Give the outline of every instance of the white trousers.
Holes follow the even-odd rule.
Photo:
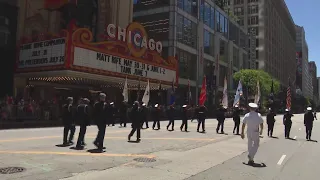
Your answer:
[[[256,154],[259,147],[260,140],[259,136],[259,132],[247,132],[248,144],[248,151],[250,159],[254,159],[254,157]]]

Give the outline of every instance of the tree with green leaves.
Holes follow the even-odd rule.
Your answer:
[[[250,95],[254,95],[256,93],[257,81],[259,81],[261,94],[268,95],[271,93],[272,84],[273,82],[274,93],[275,93],[279,92],[280,88],[280,84],[277,80],[272,78],[267,72],[261,70],[247,69],[243,69],[233,74],[233,78],[238,81],[241,80],[242,85],[248,90],[248,94]]]

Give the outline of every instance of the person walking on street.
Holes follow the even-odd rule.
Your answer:
[[[273,137],[273,132],[275,121],[275,117],[276,115],[271,108],[269,108],[269,112],[268,112],[266,117],[268,128],[268,135],[269,137]]]
[[[292,123],[291,117],[293,117],[293,113],[292,115],[288,109],[285,109],[285,113],[283,117],[283,123],[285,127],[285,137],[286,139],[290,139],[290,134]]]
[[[216,133],[219,133],[219,130],[221,126],[221,134],[224,134],[224,126],[225,116],[226,108],[221,105],[220,106],[217,110],[216,117],[218,122],[216,130]]]
[[[149,128],[148,119],[148,108],[147,108],[145,103],[143,103],[140,111],[141,121],[141,127],[143,130],[143,125],[145,122],[146,126],[146,130],[147,129]]]
[[[126,127],[126,125],[128,117],[127,115],[128,105],[126,101],[122,101],[124,102],[122,103],[119,112],[120,110],[120,119],[121,117],[120,122],[120,123],[121,128],[123,124],[123,127]]]
[[[105,134],[106,128],[106,121],[107,115],[106,108],[107,104],[105,103],[106,95],[107,94],[101,93],[99,95],[100,101],[95,104],[94,107],[94,112],[95,122],[98,128],[98,131],[97,136],[94,142],[94,144],[97,148],[98,151],[103,152],[103,149],[105,149],[104,145],[103,147]]]
[[[161,110],[158,104],[157,103],[154,107],[153,111],[152,112],[153,124],[152,129],[155,130],[155,126],[157,125],[157,130],[160,130],[160,120]]]
[[[63,105],[63,109],[62,118],[64,127],[63,138],[63,145],[66,146],[71,145],[73,144],[73,140],[76,128],[75,125],[74,118],[73,101],[73,97],[68,97],[67,99],[68,103]],[[69,133],[69,138],[68,139],[68,135]],[[70,135],[69,132],[69,130],[70,131]]]
[[[180,127],[181,132],[182,131],[184,127],[185,132],[187,132],[188,126],[188,112],[187,105],[183,105],[182,108],[183,108],[182,111],[182,123]]]
[[[307,141],[310,141],[311,140],[311,136],[313,127],[314,115],[312,111],[312,108],[310,107],[308,107],[306,113],[304,115],[304,124],[306,128],[306,137]]]
[[[90,113],[88,104],[90,103],[89,99],[85,98],[83,98],[82,102],[77,107],[77,117],[78,123],[80,127],[79,135],[78,138],[76,146],[76,149],[84,149],[85,144],[86,145],[84,140],[87,128],[91,123],[90,122]]]
[[[205,133],[205,122],[207,110],[205,106],[203,105],[201,106],[200,106],[197,113],[198,113],[197,116],[198,120],[197,131],[198,133],[199,131],[200,126],[202,126],[202,133]]]
[[[238,106],[239,105],[235,105],[235,108],[233,113],[233,117],[234,125],[233,133],[234,135],[236,131],[236,135],[241,135],[239,134],[240,118],[240,113],[241,111]]]
[[[263,120],[260,114],[256,112],[256,110],[258,107],[258,105],[254,103],[249,103],[249,106],[250,112],[245,115],[243,119],[243,122],[241,132],[241,137],[243,140],[245,136],[244,133],[245,128],[247,125],[247,129],[248,149],[248,163],[249,165],[253,165],[254,163],[254,158],[257,152],[259,147],[260,139],[259,134],[262,135],[263,129]],[[259,132],[260,129],[260,134]]]
[[[137,135],[137,140],[135,141],[140,142],[141,138],[140,140],[141,124],[141,119],[139,103],[138,101],[135,101],[132,108],[130,116],[131,116],[132,124],[132,129],[129,135],[128,136],[128,141],[132,140],[131,139],[131,138],[136,131],[137,133],[136,132]]]
[[[174,121],[175,115],[175,109],[173,105],[171,105],[167,111],[167,116],[169,120],[169,124],[167,125],[167,129],[168,131],[171,124],[171,131],[174,131],[174,123],[175,119]]]

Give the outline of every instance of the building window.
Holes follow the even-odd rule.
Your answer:
[[[245,3],[244,2],[244,0],[234,0],[234,5],[237,5]]]
[[[197,48],[197,42],[196,44],[197,38],[197,25],[190,20],[183,16],[179,14],[177,16],[177,30],[176,34],[177,38],[178,41],[194,48]]]
[[[256,47],[259,47],[259,39],[257,37],[256,42]]]
[[[214,29],[214,16],[215,10],[213,6],[209,6],[211,5],[207,3],[205,3],[202,1],[200,5],[200,20],[204,22],[204,24],[205,24],[211,28]]]
[[[227,73],[227,67],[226,67],[223,65],[219,65],[219,86],[222,87],[224,86],[224,78],[226,77]]]
[[[214,38],[213,34],[206,30],[204,30],[204,53],[214,56]]]
[[[243,15],[244,15],[244,8],[242,7],[238,7],[234,8],[234,15],[238,16]]]
[[[248,0],[248,3],[251,3],[258,2],[258,0]]]
[[[224,22],[224,35],[227,39],[228,38],[229,32],[228,33],[229,29],[228,31],[229,27],[228,19],[225,17],[224,20],[225,24]]]
[[[133,0],[133,8],[134,12],[142,10],[157,8],[163,7],[165,6],[169,6],[170,4],[170,0],[151,0],[153,1],[147,0]],[[178,2],[178,6],[179,4],[179,2],[180,0]]]
[[[211,12],[211,8],[209,4],[207,3],[205,3],[204,13],[204,17],[203,22],[208,25],[210,24]]]
[[[259,20],[258,16],[252,16],[248,18],[248,25],[254,25],[258,24],[258,20]]]
[[[179,64],[179,77],[182,78],[193,80],[196,80],[196,76],[197,72],[196,71],[196,66],[193,64],[195,64],[197,60],[196,55],[190,53],[186,51],[179,49],[177,49],[177,56]]]
[[[249,29],[248,27],[248,31],[250,34],[253,28],[253,32],[255,35],[259,35],[259,27],[250,27]]]
[[[224,62],[227,62],[227,44],[224,40],[220,39],[220,45],[219,58],[221,59],[218,59]]]
[[[221,26],[220,21],[220,13],[217,9],[215,12],[216,24],[216,31],[218,32],[222,32],[220,30]]]
[[[198,1],[196,0],[178,0],[177,4],[179,8],[183,10],[189,14],[190,14],[195,17],[198,18]],[[169,1],[171,0],[167,0]],[[169,2],[168,3],[169,5]]]
[[[239,49],[238,49],[234,47],[233,50],[233,66],[237,68],[239,68],[239,61],[240,63],[239,58]]]
[[[258,12],[258,5],[251,5],[253,6],[248,6],[248,14],[257,14]]]

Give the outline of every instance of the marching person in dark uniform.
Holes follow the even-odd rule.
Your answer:
[[[290,139],[290,134],[292,123],[291,117],[293,116],[287,108],[285,111],[285,113],[283,117],[283,123],[285,127],[285,137],[286,139]]]
[[[152,128],[154,131],[156,124],[158,129],[156,130],[160,130],[160,120],[161,110],[158,104],[157,103],[154,107],[153,111],[152,112],[153,124]]]
[[[73,140],[76,128],[75,126],[74,119],[73,103],[73,99],[72,97],[68,97],[67,99],[68,103],[63,105],[63,114],[62,118],[64,127],[63,140],[63,145],[68,146],[66,145],[71,145],[73,144]],[[68,137],[68,133],[69,135],[69,140]],[[70,130],[70,135],[69,133]]]
[[[142,121],[141,126],[142,130],[143,129],[143,125],[144,123],[146,124],[146,128],[149,128],[148,121],[148,108],[147,108],[145,103],[143,103],[141,109],[140,109],[141,123]]]
[[[240,119],[240,115],[241,111],[238,106],[239,105],[235,105],[235,108],[233,112],[233,116],[234,126],[233,133],[234,135],[236,130],[236,135],[240,135],[239,133]]]
[[[84,140],[87,128],[91,123],[90,122],[90,113],[88,104],[90,103],[89,99],[85,98],[84,98],[80,104],[80,105],[77,106],[77,117],[78,123],[80,127],[80,130],[77,142],[76,148],[79,149],[83,149],[85,145],[86,145]]]
[[[314,115],[314,119],[317,120],[316,111],[317,110],[314,110],[314,114],[312,115]]]
[[[205,126],[206,112],[207,110],[205,106],[203,105],[201,106],[200,106],[197,112],[198,124],[197,128],[197,132],[199,132],[200,125],[202,125],[202,131],[204,134],[205,130]]]
[[[126,125],[128,117],[127,111],[128,109],[128,105],[126,101],[122,101],[124,102],[122,103],[119,112],[120,110],[120,119],[121,117],[120,124],[121,128],[122,126],[123,123],[123,127],[126,127]]]
[[[307,141],[310,141],[311,139],[312,129],[313,127],[314,115],[312,111],[312,109],[313,108],[309,107],[308,106],[307,111],[304,115],[304,124],[306,128],[306,137]]]
[[[169,120],[169,124],[167,125],[167,129],[168,131],[171,124],[171,131],[174,131],[174,120],[175,116],[174,118],[175,113],[175,109],[173,105],[171,105],[167,111],[167,116]]]
[[[130,116],[131,116],[132,124],[132,129],[129,135],[128,136],[128,140],[129,142],[131,138],[136,131],[137,131],[137,140],[135,141],[140,142],[141,119],[139,118],[141,117],[140,112],[141,114],[140,110],[139,103],[140,102],[136,101],[135,102],[133,105]]]
[[[94,142],[94,144],[98,149],[98,150],[102,152],[105,147],[103,146],[105,134],[106,128],[106,106],[107,104],[105,102],[106,94],[102,93],[100,93],[99,96],[100,100],[94,106],[94,112],[95,122],[98,128],[98,133],[96,138]]]
[[[275,121],[275,117],[276,115],[271,108],[269,108],[269,112],[268,112],[266,117],[268,128],[268,135],[269,137],[273,137],[273,132]]]
[[[226,108],[224,108],[221,104],[220,106],[217,110],[216,117],[218,122],[216,130],[216,133],[218,133],[220,129],[221,126],[221,134],[224,134],[224,126],[225,116]]]
[[[108,116],[107,121],[108,121],[107,125],[110,126],[111,123],[113,127],[114,126],[115,126],[116,111],[117,111],[116,107],[114,106],[114,102],[112,102],[106,107],[108,107],[107,110],[107,118]]]
[[[183,108],[182,111],[182,123],[180,127],[181,132],[184,127],[185,131],[186,132],[187,132],[188,126],[188,112],[187,105],[183,105],[182,108]]]

